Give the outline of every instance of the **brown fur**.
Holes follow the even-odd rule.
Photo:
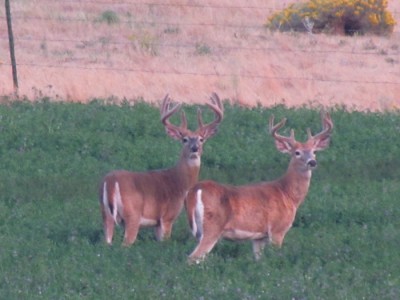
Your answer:
[[[273,127],[273,117],[271,118],[270,129],[274,137],[278,150],[290,154],[291,158],[288,169],[284,176],[274,181],[242,186],[223,185],[213,181],[206,181],[200,182],[190,189],[185,202],[189,224],[195,236],[199,239],[199,243],[189,257],[189,262],[197,262],[204,258],[206,254],[210,252],[220,238],[225,238],[235,240],[252,240],[255,258],[259,259],[266,244],[270,242],[280,247],[285,235],[292,225],[298,208],[304,200],[309,188],[311,177],[311,171],[316,165],[315,151],[323,150],[328,147],[333,124],[328,113],[322,118],[324,131],[314,137],[309,133],[309,140],[304,143],[295,142],[293,131],[290,138],[283,137],[275,133],[285,124],[285,119]],[[203,219],[195,218],[202,213],[198,211],[203,211]],[[201,189],[201,200],[196,196]]]
[[[135,242],[140,226],[151,226],[156,228],[155,232],[157,240],[162,240],[170,237],[173,224],[183,207],[184,199],[189,188],[197,182],[200,168],[203,143],[217,132],[217,127],[223,117],[223,107],[217,95],[213,94],[211,98],[214,103],[208,105],[215,111],[216,119],[206,126],[202,123],[200,111],[198,115],[199,128],[194,132],[187,129],[187,121],[183,112],[181,126],[175,126],[169,123],[168,118],[179,109],[179,104],[170,110],[168,94],[164,100],[161,110],[162,121],[169,136],[182,142],[182,149],[179,161],[175,166],[169,169],[144,172],[132,172],[123,170],[113,171],[106,175],[102,181],[99,191],[99,197],[102,215],[105,238],[109,245],[112,241],[115,223],[122,223],[125,227],[125,232],[123,244],[127,246]]]

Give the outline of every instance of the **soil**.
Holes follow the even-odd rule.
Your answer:
[[[400,109],[400,33],[398,24],[391,36],[355,36],[270,32],[263,26],[271,13],[284,7],[291,1],[242,0],[198,1],[183,1],[173,0],[152,4],[136,4],[126,1],[95,2],[42,0],[39,7],[35,1],[21,1],[12,3],[13,26],[18,67],[19,95],[34,100],[47,96],[56,101],[69,101],[86,102],[98,97],[115,101],[133,101],[138,98],[151,102],[159,102],[167,92],[174,100],[190,103],[204,103],[212,92],[217,92],[221,98],[247,106],[284,104],[288,106],[344,106],[349,109],[379,111]],[[13,85],[4,12],[0,12],[0,48],[0,96],[13,94]],[[392,1],[388,4],[398,23],[400,22],[400,1]],[[118,20],[113,22],[111,16],[117,16]]]

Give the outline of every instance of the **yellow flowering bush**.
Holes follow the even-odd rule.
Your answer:
[[[304,24],[304,20],[312,23],[312,31],[316,33],[320,32],[333,33],[340,33],[349,35],[369,33],[380,34],[388,34],[392,33],[396,22],[393,16],[387,9],[388,0],[309,0],[308,2],[302,3],[294,3],[290,5],[285,9],[270,16],[267,21],[266,26],[272,30],[289,31],[310,31],[310,28],[306,29]]]

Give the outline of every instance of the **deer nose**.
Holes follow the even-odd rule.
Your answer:
[[[314,168],[317,166],[317,161],[313,159],[312,159],[308,161],[307,164],[309,167]]]
[[[198,152],[199,148],[197,145],[193,145],[192,147],[191,145],[191,151],[194,152]]]

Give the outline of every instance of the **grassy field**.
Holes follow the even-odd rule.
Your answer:
[[[188,266],[185,260],[195,245],[183,213],[175,226],[171,240],[162,243],[154,242],[153,230],[142,230],[136,243],[130,248],[121,248],[122,230],[118,229],[113,247],[104,245],[97,193],[98,183],[103,174],[113,169],[143,170],[168,167],[174,164],[179,154],[179,144],[167,137],[160,122],[158,109],[143,103],[119,106],[97,102],[88,104],[54,103],[44,100],[38,103],[16,102],[0,105],[0,152],[1,158],[0,181],[0,294],[2,299],[398,299],[400,294],[400,210],[398,205],[400,169],[400,113],[370,113],[350,112],[340,106],[331,111],[335,126],[331,147],[318,155],[319,167],[314,173],[308,197],[298,212],[294,226],[289,232],[281,249],[267,248],[261,262],[253,262],[250,243],[234,243],[227,241],[219,243],[205,262],[197,266]],[[273,112],[277,119],[288,117],[287,129],[293,127],[299,140],[306,138],[306,127],[320,131],[319,111],[307,108],[289,109],[280,105],[269,109],[258,108],[246,109],[226,104],[224,120],[217,135],[205,145],[201,177],[237,184],[274,179],[286,170],[289,158],[276,150],[271,137],[267,133],[268,118]],[[195,107],[186,106],[188,117],[194,127]],[[205,118],[212,119],[210,112]]]

